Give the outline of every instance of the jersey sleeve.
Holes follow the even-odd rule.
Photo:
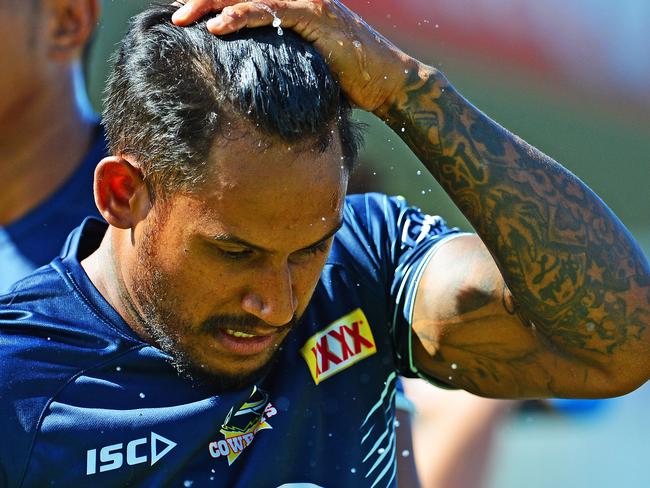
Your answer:
[[[355,220],[357,231],[367,233],[363,238],[364,244],[373,246],[377,257],[376,264],[381,267],[376,276],[385,283],[389,300],[389,327],[394,350],[396,366],[400,374],[407,377],[420,377],[441,387],[451,388],[449,385],[420,371],[414,363],[412,351],[412,332],[411,325],[417,288],[429,261],[442,243],[464,234],[457,228],[450,228],[441,217],[425,214],[418,207],[409,206],[403,197],[391,197],[380,194],[370,193],[362,195],[354,195],[348,198],[348,207]]]

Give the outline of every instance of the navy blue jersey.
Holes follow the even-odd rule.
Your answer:
[[[47,199],[18,220],[5,227],[0,226],[0,294],[7,291],[14,282],[30,273],[36,268],[46,264],[58,255],[70,231],[76,227],[83,218],[90,215],[99,215],[94,202],[93,191],[93,174],[96,166],[106,153],[106,143],[102,132],[98,125],[95,139],[79,167],[67,181]]]
[[[410,320],[415,289],[426,262],[441,241],[460,235],[441,220],[408,207],[403,199],[372,194],[348,197],[344,211],[344,225],[337,234],[316,290],[300,323],[290,332],[273,368],[258,384],[221,395],[177,375],[164,352],[142,341],[93,287],[79,263],[98,247],[107,225],[91,218],[72,234],[61,256],[18,283],[9,294],[0,299],[0,432],[0,485],[31,487],[219,486],[246,487],[313,486],[330,487],[352,486],[383,487],[396,485],[394,403],[397,374],[417,375],[410,353]]]

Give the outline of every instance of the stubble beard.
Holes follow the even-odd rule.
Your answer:
[[[205,386],[216,391],[232,391],[252,385],[264,378],[276,362],[286,340],[299,321],[295,316],[284,328],[289,329],[281,343],[277,345],[267,361],[259,367],[249,371],[238,371],[232,372],[212,371],[205,365],[195,360],[183,345],[181,334],[192,334],[192,324],[183,319],[177,311],[184,310],[170,291],[169,281],[156,265],[153,251],[155,242],[154,229],[144,233],[141,249],[138,255],[138,263],[140,271],[133,279],[133,297],[129,296],[125,288],[123,300],[130,303],[133,318],[145,333],[168,357],[169,362],[179,375],[199,386]],[[199,326],[199,331],[216,333],[218,329],[232,328],[236,330],[260,324],[260,320],[253,317],[243,317],[224,315],[211,316]]]

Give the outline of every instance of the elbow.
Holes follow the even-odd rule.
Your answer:
[[[623,364],[608,367],[597,388],[599,397],[604,398],[619,397],[630,393],[636,390],[645,384],[650,378],[650,363],[647,356],[636,361],[629,359]]]

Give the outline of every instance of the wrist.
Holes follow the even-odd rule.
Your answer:
[[[373,111],[375,115],[384,120],[389,124],[394,115],[400,112],[409,112],[409,102],[413,97],[413,93],[423,89],[429,96],[427,97],[431,102],[431,95],[437,98],[444,93],[444,88],[450,85],[445,76],[437,69],[427,65],[405,54],[401,62],[402,66],[398,76],[398,81],[393,89],[386,98],[383,104]]]

